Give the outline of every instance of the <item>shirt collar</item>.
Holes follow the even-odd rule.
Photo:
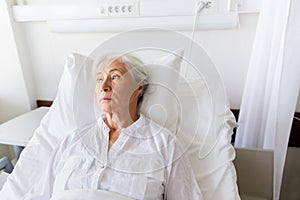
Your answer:
[[[140,114],[139,118],[137,120],[127,127],[122,129],[122,133],[131,133],[138,129],[137,128],[141,127],[145,125],[147,120],[143,114]],[[109,133],[110,129],[106,124],[104,121],[105,119],[105,115],[101,115],[103,116],[100,116],[97,122],[98,125],[104,133]]]

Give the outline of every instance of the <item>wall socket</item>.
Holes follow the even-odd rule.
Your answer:
[[[204,3],[210,2],[209,4],[209,8],[205,8],[200,12],[203,13],[214,13],[218,12],[219,8],[219,0],[196,0],[195,3],[195,9],[200,5],[202,5]]]
[[[125,17],[138,16],[139,14],[139,1],[135,0],[108,0],[110,1],[105,1],[101,3],[101,5],[99,9],[99,14],[102,15],[108,16]]]

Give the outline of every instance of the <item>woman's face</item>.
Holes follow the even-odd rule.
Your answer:
[[[129,72],[125,64],[121,60],[115,59],[117,60],[108,60],[101,64],[103,70],[97,73],[96,79],[97,83],[96,92],[97,96],[98,104],[103,112],[108,113],[128,114],[132,111],[136,112],[137,106],[137,100],[143,89],[143,86],[139,86],[135,80]]]

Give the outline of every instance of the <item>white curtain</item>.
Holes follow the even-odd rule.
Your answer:
[[[290,131],[299,93],[300,83],[300,11],[300,0],[264,0],[261,9],[253,48],[241,106],[240,110],[239,125],[237,132],[235,146],[240,147],[270,149],[274,149],[274,199],[279,200],[281,183],[288,142]]]

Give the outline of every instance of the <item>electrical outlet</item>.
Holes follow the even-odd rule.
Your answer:
[[[108,0],[110,1],[105,1],[99,9],[99,14],[109,16],[114,16],[123,17],[138,16],[139,14],[139,4],[137,0]]]
[[[219,1],[217,0],[196,0],[195,3],[196,3],[195,6],[196,6],[195,10],[205,4],[208,5],[208,6],[202,9],[201,12],[202,13],[213,13],[218,12],[219,4],[218,6]],[[199,8],[198,11],[199,13]]]

